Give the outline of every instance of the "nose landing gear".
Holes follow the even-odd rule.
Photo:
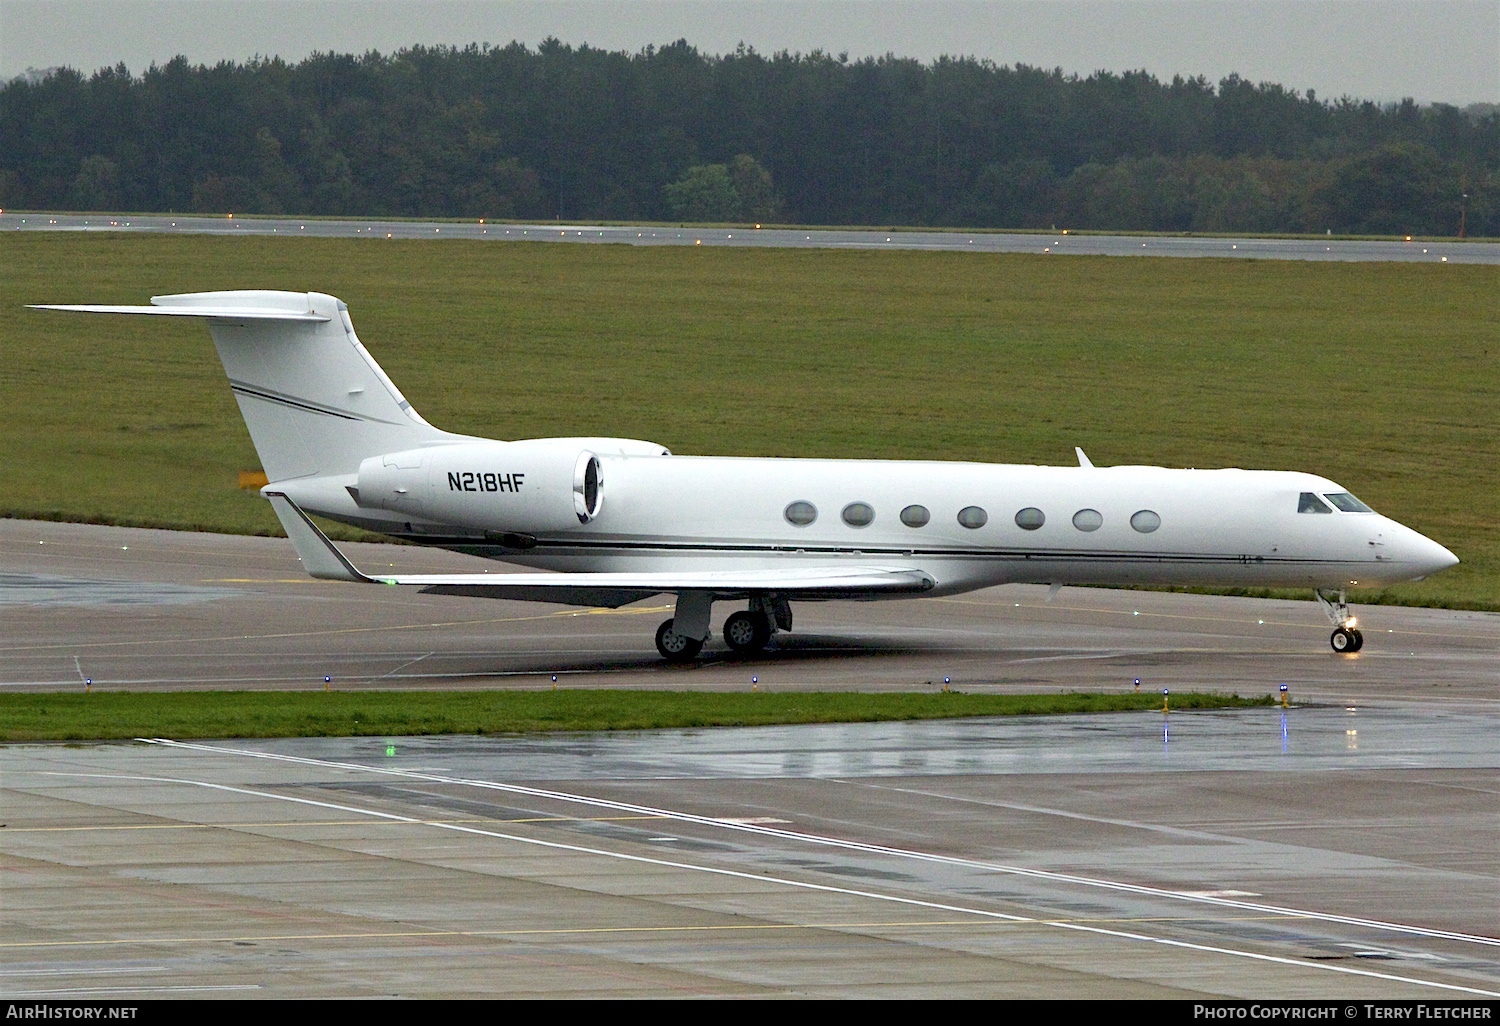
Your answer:
[[[1330,637],[1330,645],[1335,652],[1340,654],[1357,652],[1362,648],[1364,640],[1362,634],[1355,626],[1356,620],[1349,612],[1345,590],[1339,589],[1336,603],[1325,597],[1320,589],[1315,591],[1316,596],[1335,628]]]
[[[1356,629],[1340,627],[1334,630],[1330,638],[1330,644],[1334,651],[1339,653],[1356,652],[1362,648],[1363,640],[1361,632]]]

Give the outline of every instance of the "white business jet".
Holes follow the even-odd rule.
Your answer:
[[[151,306],[46,306],[39,309],[205,318],[269,481],[263,488],[309,575],[363,584],[414,585],[434,593],[616,607],[668,592],[676,597],[675,614],[656,631],[657,649],[670,662],[692,661],[709,637],[714,601],[745,603],[722,627],[729,648],[746,653],[763,649],[775,632],[792,629],[792,603],[949,595],[1009,583],[1139,585],[1312,587],[1330,619],[1335,652],[1357,652],[1364,642],[1346,602],[1346,588],[1420,579],[1458,562],[1445,547],[1375,512],[1333,481],[1301,472],[1094,467],[1079,448],[1077,467],[910,461],[693,457],[642,440],[586,437],[498,441],[443,432],[418,415],[356,337],[345,303],[320,293],[229,291],[153,297]],[[309,513],[402,539],[552,572],[387,576],[358,570],[308,517]]]

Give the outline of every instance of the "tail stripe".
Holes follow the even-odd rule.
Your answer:
[[[321,406],[273,393],[248,387],[236,382],[231,382],[231,388],[236,393],[308,412],[355,421],[363,421],[372,419],[359,416],[348,412]]]

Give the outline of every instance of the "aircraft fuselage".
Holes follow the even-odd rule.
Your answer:
[[[924,461],[834,460],[601,454],[598,515],[557,530],[520,534],[526,523],[506,511],[518,507],[528,462],[505,455],[510,443],[490,443],[496,488],[487,491],[481,464],[478,484],[440,471],[411,492],[410,515],[376,520],[352,503],[345,488],[298,488],[298,481],[279,485],[305,509],[407,538],[544,569],[573,572],[757,569],[837,562],[919,566],[938,582],[930,594],[951,594],[1005,583],[1120,584],[1347,588],[1385,585],[1424,576],[1457,562],[1447,549],[1379,513],[1341,511],[1327,496],[1348,494],[1338,483],[1311,474],[1275,471],[1170,469],[1150,466],[1064,467]],[[473,491],[454,504],[465,516],[437,519],[444,495],[467,485]],[[1323,512],[1298,512],[1303,494],[1316,496]]]

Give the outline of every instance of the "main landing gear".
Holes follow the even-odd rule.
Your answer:
[[[1330,637],[1330,645],[1336,653],[1350,653],[1357,652],[1362,648],[1364,640],[1362,634],[1356,627],[1356,619],[1349,613],[1345,590],[1339,589],[1336,602],[1325,597],[1321,589],[1314,592],[1316,596],[1335,628]]]
[[[669,663],[687,663],[693,661],[701,651],[704,640],[690,638],[673,630],[675,619],[668,619],[661,624],[656,633],[655,642],[659,652]]]
[[[726,643],[735,653],[750,654],[763,650],[778,630],[790,631],[792,626],[792,612],[786,599],[776,596],[753,596],[750,600],[748,610],[734,613],[726,620],[723,630],[723,636]]]
[[[724,639],[731,649],[742,654],[763,650],[769,642],[772,632],[770,621],[764,613],[757,610],[736,612],[726,620],[723,630]]]
[[[732,613],[724,624],[723,637],[730,649],[744,656],[764,650],[777,631],[792,629],[792,613],[788,602],[783,597],[752,596],[748,610]],[[662,623],[657,630],[656,645],[663,658],[672,663],[689,663],[699,655],[708,634],[708,601],[698,593],[689,593],[678,596],[677,616]],[[695,638],[688,631],[678,627],[679,621],[692,621],[701,636]]]

